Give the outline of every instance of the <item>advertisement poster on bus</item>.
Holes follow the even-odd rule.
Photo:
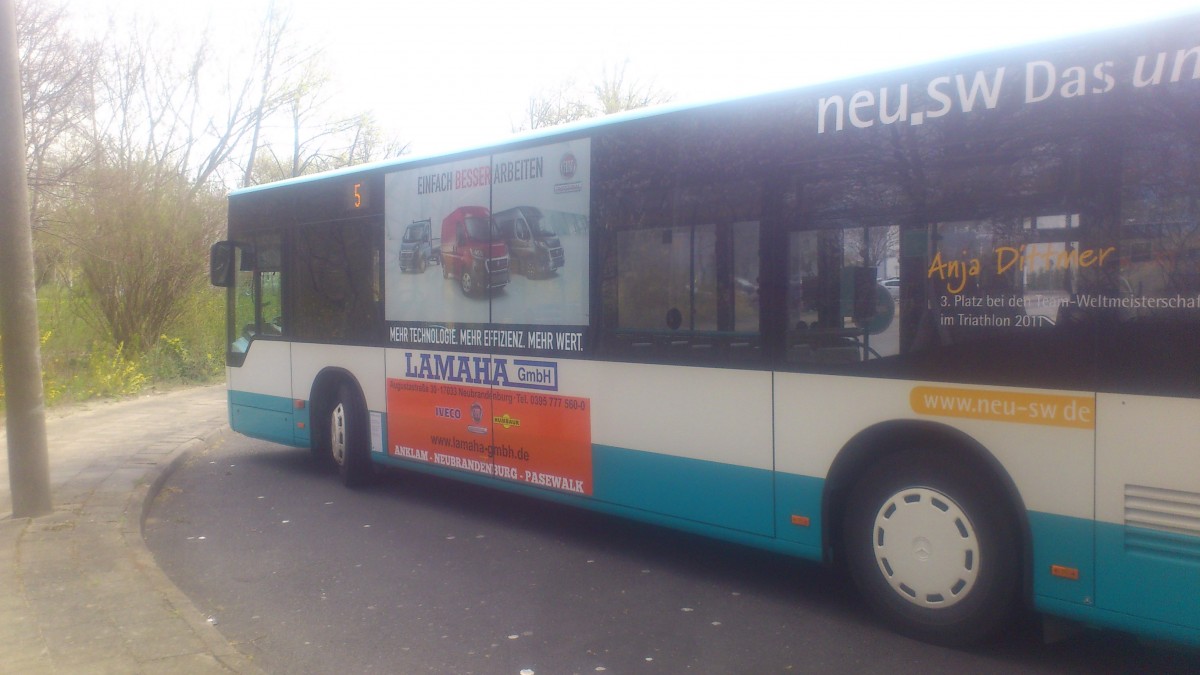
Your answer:
[[[590,399],[557,394],[557,363],[518,358],[405,351],[398,378],[389,378],[387,392],[389,454],[394,457],[509,480],[584,496],[592,495],[592,476]]]
[[[582,139],[394,172],[385,177],[386,273],[385,315],[389,325],[389,343],[398,346],[483,351],[497,349],[551,355],[582,351],[583,327],[588,324],[589,273],[590,141]]]

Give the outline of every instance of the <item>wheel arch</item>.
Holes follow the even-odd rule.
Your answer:
[[[823,544],[826,560],[841,564],[843,542],[840,524],[845,514],[851,489],[866,467],[889,455],[914,446],[923,446],[945,453],[952,453],[953,461],[961,462],[988,477],[1006,497],[1001,507],[1017,524],[1021,549],[1018,553],[1023,601],[1027,606],[1032,595],[1032,553],[1030,528],[1024,502],[1010,474],[987,448],[969,435],[955,428],[933,422],[914,420],[895,420],[877,424],[858,433],[840,450],[827,475],[822,501],[823,525]]]

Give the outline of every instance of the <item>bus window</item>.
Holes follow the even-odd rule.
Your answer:
[[[787,338],[786,359],[794,363],[828,365],[848,364],[899,354],[899,329],[896,317],[899,298],[898,251],[899,228],[894,226],[861,226],[853,224],[844,228],[791,232],[788,239]],[[894,279],[896,295],[883,283],[885,279]]]
[[[238,245],[234,250],[236,261],[236,274],[233,292],[232,323],[230,327],[230,336],[229,351],[234,354],[245,354],[256,330],[254,310],[255,306],[255,273],[253,267],[253,252]]]
[[[731,226],[731,256],[733,268],[733,277],[732,330],[756,333],[759,329],[761,320],[759,295],[761,278],[759,266],[760,236],[758,221],[744,221],[735,223]]]
[[[291,280],[293,314],[289,329],[300,339],[367,341],[382,335],[382,299],[381,290],[382,224],[344,223],[327,223],[304,226],[295,230],[294,245],[297,261],[295,278]]]
[[[648,331],[677,330],[716,330],[715,225],[702,226],[623,231],[617,233],[618,311],[621,328]],[[668,314],[680,317],[672,327],[667,321]]]
[[[259,333],[263,335],[281,335],[283,331],[283,318],[280,237],[274,235],[260,247],[257,254],[258,274],[257,290],[259,298],[256,309],[256,321]]]
[[[235,248],[238,257],[234,305],[234,326],[239,331],[230,338],[229,351],[236,354],[245,354],[252,340],[263,335],[281,335],[283,319],[281,283],[281,238],[279,234],[260,235],[250,238],[249,246]]]
[[[1193,396],[1200,392],[1200,383],[1195,376],[1200,360],[1194,349],[1200,305],[1200,165],[1196,160],[1199,149],[1194,127],[1180,119],[1176,127],[1166,126],[1127,139],[1122,158],[1119,215],[1114,221],[1117,272],[1096,280],[1100,287],[1092,314],[1098,315],[1105,324],[1099,343],[1102,385],[1106,390],[1131,393],[1164,392]]]
[[[759,298],[760,268],[760,223],[757,217],[761,191],[756,184],[743,183],[730,187],[674,190],[663,222],[616,230],[612,250],[615,279],[609,282],[609,314],[616,316],[610,343],[619,352],[654,359],[707,359],[756,355],[760,353],[761,313]]]

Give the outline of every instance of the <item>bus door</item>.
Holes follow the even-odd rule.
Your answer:
[[[607,349],[615,358],[596,373],[602,406],[597,403],[595,452],[596,498],[647,513],[683,519],[693,523],[768,536],[773,536],[773,453],[771,419],[771,373],[764,364],[760,289],[762,188],[757,181],[679,186],[638,187],[617,193],[623,198],[608,205],[614,227],[606,231],[603,288]]]
[[[785,272],[781,360],[774,387],[776,525],[778,536],[810,548],[812,556],[820,559],[824,534],[821,528],[825,476],[837,451],[856,433],[873,422],[861,413],[885,409],[888,386],[870,386],[864,379],[827,378],[826,374],[860,374],[884,357],[893,357],[899,352],[898,298],[883,283],[885,279],[899,280],[899,227],[876,218],[823,219],[803,210],[791,216],[779,261]],[[815,203],[810,189],[808,209]]]
[[[288,444],[297,442],[291,394],[291,346],[280,338],[284,325],[282,265],[282,236],[276,232],[251,235],[238,242],[235,248],[238,259],[235,285],[232,289],[227,341],[227,377],[229,389],[231,428],[243,434]]]

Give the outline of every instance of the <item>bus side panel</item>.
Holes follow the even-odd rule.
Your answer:
[[[1065,516],[1031,510],[1028,514],[1032,552],[1033,591],[1035,606],[1047,600],[1075,603],[1081,608],[1092,607],[1096,575],[1094,548],[1096,523],[1091,519]]]
[[[779,537],[799,543],[819,546],[822,527],[837,527],[836,523],[821,523],[821,502],[813,490],[828,473],[839,452],[861,432],[877,424],[931,423],[967,435],[998,460],[1016,487],[1021,502],[1028,511],[1035,559],[1045,562],[1034,575],[1035,594],[1078,603],[1089,603],[1094,593],[1092,536],[1094,432],[1090,425],[1032,424],[1023,410],[1028,399],[1059,407],[1060,419],[1064,400],[1080,406],[1092,406],[1093,395],[1076,392],[1036,392],[1011,388],[954,385],[777,372],[775,383],[777,467],[781,477],[777,498]],[[981,411],[980,401],[1001,403],[995,408],[1014,411],[1011,417],[985,419],[986,415],[962,412],[963,407]],[[1049,576],[1050,564],[1081,571],[1078,579],[1069,581]]]
[[[825,479],[838,451],[861,429],[864,422],[854,411],[861,410],[862,390],[844,386],[846,397],[841,397],[837,385],[847,379],[817,375],[777,372],[774,376],[774,413],[776,484],[776,524],[778,537],[809,546],[822,546],[824,529],[836,525],[823,522],[821,506]],[[905,409],[881,410],[877,407],[870,419],[885,419],[903,413]],[[868,380],[849,378],[860,386]],[[872,397],[873,403],[884,400]]]
[[[824,560],[823,537],[823,517],[822,504],[825,485],[825,480],[812,477],[779,472],[775,476],[775,490],[776,532],[779,537],[803,546],[805,551],[805,557],[817,560]]]
[[[297,343],[293,345],[291,368],[293,373],[291,396],[297,400],[307,401],[312,394],[314,383],[321,372],[330,368],[338,369],[349,373],[362,391],[370,420],[370,445],[372,453],[383,453],[386,443],[385,350],[377,347],[345,346],[320,344]],[[304,409],[297,411],[297,422],[303,416],[303,424],[297,424],[296,437],[305,446],[310,446],[310,405],[305,405]]]
[[[1200,400],[1104,394],[1098,396],[1097,527],[1097,606],[1103,609],[1200,629],[1200,476],[1193,468],[1200,453]]]
[[[294,426],[293,405],[291,399],[254,393],[230,390],[228,396],[231,429],[244,435],[287,445],[296,445],[297,441],[293,430]]]
[[[296,343],[293,348],[291,365],[293,377],[290,395],[299,400],[307,400],[312,392],[312,387],[318,375],[329,368],[344,370],[352,375],[361,389],[369,412],[380,413],[386,409],[385,357],[383,348],[318,344]]]
[[[655,513],[671,515],[725,528],[769,535],[770,520],[764,517],[771,510],[770,472],[766,470],[593,444],[593,458],[595,493],[597,499]]]
[[[565,391],[578,371],[580,384],[592,401],[596,498],[624,506],[769,536],[774,535],[772,458],[771,372],[619,363],[560,362]]]
[[[291,343],[271,340],[255,340],[250,343],[242,366],[226,368],[229,388],[230,425],[233,430],[248,436],[290,445],[296,445],[294,414],[291,395]]]
[[[770,372],[596,362],[573,360],[551,361],[504,357],[466,356],[412,350],[388,350],[388,457],[413,460],[469,472],[561,489],[639,515],[644,521],[664,517],[767,537],[774,535]],[[519,375],[529,369],[548,375],[528,383]],[[498,375],[489,394],[481,374]],[[493,458],[484,446],[489,440],[497,454]],[[498,378],[503,360],[506,377]]]

